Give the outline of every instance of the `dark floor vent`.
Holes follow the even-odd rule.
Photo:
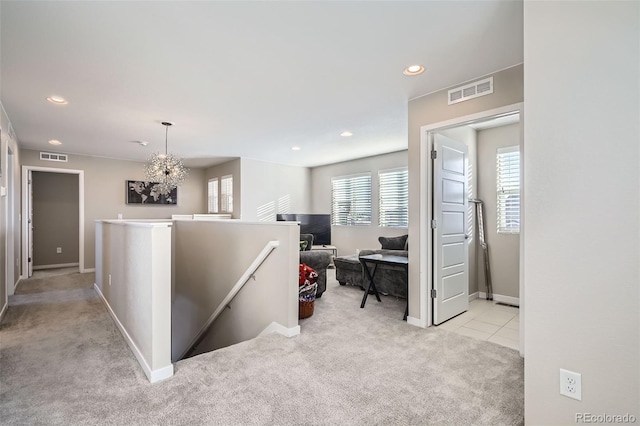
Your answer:
[[[496,302],[496,305],[506,306],[510,307],[519,308],[519,306],[514,304],[511,304],[503,302]]]

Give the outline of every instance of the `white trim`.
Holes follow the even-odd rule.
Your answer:
[[[76,263],[55,264],[34,266],[33,269],[34,270],[55,269],[65,268],[70,267],[79,266],[79,262],[74,262]]]
[[[91,273],[95,272],[96,269],[94,268],[85,268],[83,273]]]
[[[15,215],[16,199],[16,184],[15,180],[16,164],[14,150],[10,149],[12,140],[7,132],[8,137],[6,141],[5,147],[2,147],[2,155],[6,156],[7,161],[0,166],[2,169],[6,164],[6,177],[4,183],[7,189],[4,215],[6,222],[5,255],[5,304],[8,304],[8,297],[14,294],[15,290],[17,274],[19,277],[20,271],[16,271],[16,258],[15,245],[17,233],[15,229],[16,219]],[[3,145],[0,140],[0,147]]]
[[[493,301],[505,303],[518,306],[520,305],[520,301],[519,298],[508,296],[496,294],[493,294]],[[478,292],[478,298],[481,299],[486,300],[486,293],[484,292]]]
[[[119,320],[101,291],[98,285],[94,282],[94,288],[102,300],[112,318],[143,370],[149,381],[153,383],[166,379],[173,376],[174,370],[173,364],[169,364],[169,365],[156,370],[152,370],[142,354],[133,341],[123,325]]]
[[[148,376],[150,383],[156,383],[163,380],[170,378],[174,375],[174,367],[172,363],[168,365],[159,369],[151,371],[150,376]]]
[[[420,327],[421,328],[425,328],[429,325],[426,320],[409,316],[407,316],[407,324],[414,326]]]
[[[22,276],[20,276],[18,280],[15,284],[14,289],[14,295],[15,293],[15,292],[18,288],[21,283],[25,278]]]
[[[420,251],[421,256],[419,260],[420,308],[420,323],[427,327],[432,326],[431,301],[430,292],[432,272],[432,256],[426,254],[431,252],[430,246],[431,238],[431,227],[426,225],[431,215],[431,198],[426,196],[424,192],[426,188],[432,188],[432,180],[430,162],[430,150],[431,152],[430,136],[421,129],[420,152],[420,181],[419,185],[420,191],[420,223],[425,225],[421,227],[419,238]],[[422,300],[428,301],[422,304]]]
[[[8,300],[6,300],[4,305],[1,311],[0,312],[0,321],[1,323],[5,315],[8,308]]]
[[[470,303],[472,301],[479,298],[478,293],[479,292],[474,292],[476,293],[469,294],[468,299]]]
[[[290,328],[288,328],[276,322],[273,322],[263,330],[258,336],[258,337],[262,336],[276,332],[286,337],[292,337],[300,334],[300,325]]]
[[[430,296],[430,290],[433,286],[431,268],[431,250],[426,248],[431,247],[432,239],[432,229],[427,225],[431,218],[431,190],[432,186],[430,153],[431,149],[431,134],[448,128],[463,126],[474,122],[483,121],[493,117],[518,112],[520,113],[520,128],[523,129],[524,117],[524,102],[508,105],[497,108],[422,126],[420,128],[420,181],[419,186],[420,198],[419,202],[420,208],[420,223],[424,225],[420,227],[419,241],[421,258],[419,259],[420,271],[420,321],[430,326],[432,321],[432,300]],[[524,239],[521,232],[520,243],[520,294],[523,294],[524,286],[522,269],[524,252]],[[520,310],[521,323],[520,332],[521,352],[524,339],[524,324],[522,310]],[[521,152],[524,152],[524,143],[521,131]],[[521,211],[524,210],[524,200],[521,199]],[[521,226],[524,226],[524,218],[521,216]]]
[[[79,200],[78,198],[79,210],[79,269],[81,273],[87,272],[84,267],[85,263],[84,242],[85,244],[84,231],[84,171],[82,170],[34,166],[22,165],[22,206],[21,210],[22,214],[21,226],[22,230],[22,265],[21,278],[28,278],[28,243],[27,239],[28,235],[28,208],[27,204],[28,196],[28,187],[27,183],[29,171],[37,171],[55,173],[78,174],[78,180]]]
[[[109,223],[108,224],[123,226],[132,226],[143,227],[158,228],[169,227],[173,226],[173,220],[168,221],[165,219],[113,219],[97,219],[93,222]]]

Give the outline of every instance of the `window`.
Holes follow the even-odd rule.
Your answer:
[[[510,147],[502,148],[497,149],[497,231],[500,233],[520,233],[520,154],[518,145]]]
[[[218,213],[219,198],[218,195],[218,186],[219,182],[217,177],[208,181],[208,213]]]
[[[379,226],[384,227],[408,227],[408,169],[405,167],[398,169],[379,171]]]
[[[220,203],[221,207],[221,212],[229,213],[233,212],[233,175],[228,175],[221,178],[221,187],[220,191],[221,197]]]
[[[332,225],[347,225],[351,226],[370,225],[371,223],[372,198],[371,193],[371,173],[332,178]]]

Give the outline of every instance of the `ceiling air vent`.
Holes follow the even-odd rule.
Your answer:
[[[66,154],[50,153],[44,152],[40,152],[40,160],[50,161],[63,162],[68,162],[68,157]]]
[[[493,76],[485,79],[452,89],[448,91],[448,105],[450,105],[468,100],[493,93]]]

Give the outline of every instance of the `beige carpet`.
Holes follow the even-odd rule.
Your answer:
[[[465,424],[510,425],[523,423],[523,359],[511,349],[436,329],[425,330],[410,326],[401,320],[405,302],[383,297],[383,304],[370,299],[364,310],[358,307],[363,292],[353,287],[341,287],[331,278],[325,295],[316,302],[315,315],[301,322],[302,334],[290,339],[274,334],[178,362],[174,378],[150,385],[92,287],[94,275],[77,273],[26,281],[21,284],[0,327],[0,423],[5,424],[225,424],[325,424],[382,425]]]

